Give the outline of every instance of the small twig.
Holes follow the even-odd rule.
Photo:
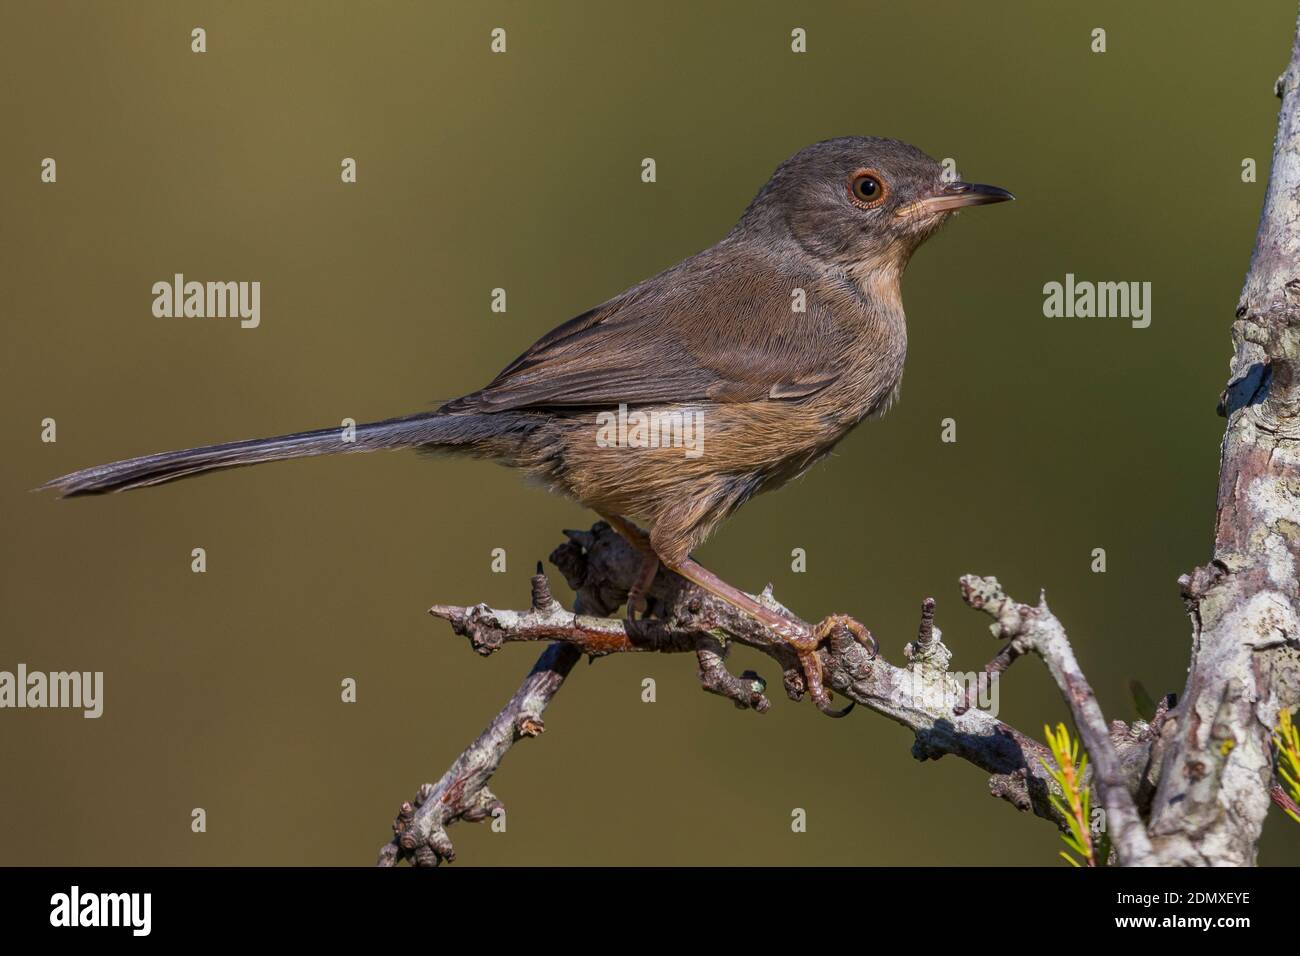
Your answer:
[[[404,804],[393,826],[394,839],[380,851],[379,866],[393,866],[405,857],[420,866],[453,861],[455,853],[445,828],[460,820],[479,821],[502,809],[500,801],[487,789],[487,781],[493,776],[509,748],[520,738],[539,736],[544,729],[541,714],[581,655],[575,647],[558,642],[545,650],[515,695],[479,737],[463,752],[436,784],[423,784],[414,804]]]
[[[714,637],[705,637],[700,639],[697,651],[700,681],[706,691],[731,699],[739,709],[752,709],[759,713],[765,713],[770,707],[770,702],[763,692],[767,685],[754,671],[745,671],[739,676],[732,675],[725,666],[726,648]]]
[[[922,603],[920,622],[918,628],[917,645],[921,648],[928,648],[934,643],[935,637],[934,616],[935,618],[936,603],[933,597],[926,597]]]
[[[1010,641],[985,670],[991,674],[1003,670],[1018,657],[1032,650],[1042,658],[1065,698],[1094,769],[1093,777],[1106,812],[1108,829],[1122,865],[1151,865],[1157,862],[1144,824],[1139,814],[1110,731],[1093,692],[1077,662],[1062,625],[1050,611],[1042,595],[1036,608],[1016,602],[1007,596],[996,579],[967,575],[961,579],[963,598],[971,608],[985,612],[995,620],[990,629],[996,637]]]
[[[454,860],[455,852],[445,828],[460,820],[476,822],[503,810],[502,804],[486,786],[510,748],[517,740],[540,735],[544,729],[542,713],[582,654],[573,644],[555,643],[545,650],[507,705],[470,746],[466,748],[436,784],[423,784],[413,803],[403,803],[393,824],[394,838],[380,850],[379,866],[393,866],[405,858],[417,865],[433,865]],[[532,611],[549,616],[560,609],[551,596],[545,576],[539,573],[532,581]]]

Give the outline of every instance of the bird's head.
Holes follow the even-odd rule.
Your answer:
[[[776,232],[788,234],[812,257],[861,277],[865,269],[901,273],[912,253],[958,209],[1014,199],[1011,193],[999,187],[945,180],[941,164],[914,146],[892,139],[870,137],[843,137],[812,144],[781,164],[742,217],[738,230],[762,237]]]

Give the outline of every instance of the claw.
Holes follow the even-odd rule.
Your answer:
[[[820,700],[814,698],[814,703],[822,713],[829,717],[837,719],[845,717],[853,710],[856,705],[855,701],[850,700],[844,708],[840,709],[833,708],[830,704],[829,696],[825,696]]]
[[[823,681],[823,670],[815,646],[809,650],[800,651],[798,655],[808,692],[814,704],[821,713],[833,718],[843,718],[854,708],[854,702],[850,700],[845,708],[837,709],[832,706],[830,692],[826,690]]]
[[[872,659],[877,656],[879,648],[878,642],[866,627],[848,615],[837,614],[829,616],[817,625],[814,631],[814,637],[818,645],[829,636],[836,627],[841,626],[848,630],[859,644],[868,650]]]
[[[857,642],[867,648],[873,660],[878,652],[878,644],[867,628],[848,615],[831,615],[818,624],[811,635],[805,637],[797,647],[809,694],[818,710],[830,717],[843,718],[853,709],[855,702],[851,700],[843,709],[835,709],[831,704],[831,695],[825,688],[822,680],[823,672],[817,649],[836,628],[841,626],[849,631]]]
[[[852,709],[852,702],[841,711],[831,707],[831,696],[822,683],[822,667],[816,651],[837,626],[843,626],[875,657],[879,647],[866,627],[846,615],[832,615],[811,629],[803,622],[786,616],[722,580],[715,574],[688,557],[675,562],[665,562],[668,569],[743,612],[776,634],[797,655],[805,688],[820,711],[835,718],[845,716]],[[651,574],[645,581],[647,587],[654,578]]]

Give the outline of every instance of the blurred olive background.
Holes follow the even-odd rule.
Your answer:
[[[779,598],[809,618],[848,611],[870,625],[896,663],[929,593],[959,669],[977,670],[995,650],[984,620],[957,600],[960,573],[996,574],[1023,601],[1045,586],[1110,717],[1131,719],[1130,678],[1157,694],[1182,690],[1190,637],[1175,578],[1209,557],[1229,328],[1257,224],[1295,12],[1291,0],[1246,5],[1093,3],[1087,11],[1039,3],[502,3],[6,3],[0,15],[3,289],[0,669],[104,670],[106,712],[0,711],[0,864],[370,864],[398,804],[440,773],[510,696],[540,649],[515,644],[485,661],[423,611],[436,601],[522,606],[532,563],[594,517],[489,464],[388,454],[285,463],[109,498],[63,501],[28,490],[71,469],[153,451],[407,413],[480,386],[545,330],[721,238],[779,161],[811,141],[844,134],[894,135],[1018,195],[1018,203],[967,213],[918,254],[904,281],[911,344],[902,402],[793,487],[752,502],[700,552],[703,562],[750,590],[772,580]],[[512,751],[492,786],[509,809],[507,833],[467,824],[451,830],[463,864],[1059,864],[1055,831],[987,795],[985,774],[955,759],[916,763],[908,732],[869,712],[835,723],[779,694],[762,718],[699,691],[691,657],[626,656],[580,665],[546,716],[547,734]],[[179,271],[189,279],[261,281],[262,327],[243,331],[234,320],[154,319],[150,285]],[[1154,322],[1044,319],[1042,286],[1067,274],[1153,283]],[[1066,712],[1041,665],[1018,667],[1001,686],[1001,716],[1035,736]],[[1263,863],[1295,861],[1300,830],[1275,814],[1263,836]],[[769,661],[742,649],[732,659],[780,683]],[[341,158],[357,158],[359,183],[340,183]],[[490,54],[489,32],[508,30],[508,54]],[[58,184],[38,181],[45,156],[58,160]],[[640,183],[641,158],[657,159],[658,183]],[[340,703],[342,678],[358,680],[358,703]],[[789,52],[793,27],[807,29],[808,53]],[[506,548],[509,573],[491,573],[491,549]],[[488,309],[496,286],[508,289],[508,314]],[[193,27],[206,28],[208,53],[189,51]],[[208,573],[190,572],[193,547],[207,549]],[[193,807],[208,811],[208,833],[190,832]],[[641,703],[642,678],[656,678],[658,703]],[[44,417],[57,419],[57,444],[39,441]],[[1259,163],[1259,183],[1241,183],[1244,157]],[[957,419],[957,443],[939,442],[944,417]],[[808,833],[790,832],[794,807],[808,811]],[[1090,30],[1101,26],[1109,52],[1090,53]],[[807,549],[807,573],[791,573],[793,548]],[[1107,573],[1089,571],[1095,547],[1107,549]]]

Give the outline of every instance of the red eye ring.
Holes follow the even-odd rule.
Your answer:
[[[854,172],[848,183],[849,200],[856,206],[863,209],[869,209],[877,207],[885,201],[888,191],[882,176],[875,169],[863,168]]]

